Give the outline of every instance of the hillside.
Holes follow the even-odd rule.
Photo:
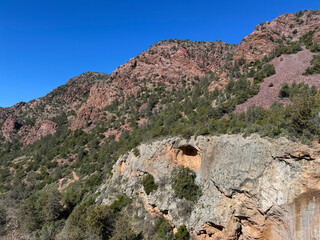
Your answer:
[[[272,21],[261,24],[238,45],[221,42],[194,42],[187,40],[168,40],[159,42],[115,70],[111,75],[93,72],[84,73],[71,79],[45,96],[26,103],[22,102],[8,108],[0,108],[0,239],[190,239],[251,239],[319,239],[319,174],[318,170],[320,122],[320,10],[281,15]]]

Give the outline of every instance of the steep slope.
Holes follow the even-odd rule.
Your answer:
[[[320,10],[313,11],[312,10],[308,11],[301,11],[297,13],[293,14],[291,13],[282,15],[278,17],[270,22],[261,23],[261,24],[257,26],[255,30],[241,41],[240,45],[235,52],[234,58],[238,60],[242,58],[249,62],[253,62],[257,59],[261,60],[266,56],[272,53],[279,45],[283,44],[287,41],[295,41],[300,39],[298,38],[311,31],[315,31],[315,34],[313,36],[313,40],[320,43]]]
[[[260,83],[260,89],[259,93],[244,103],[237,106],[235,111],[236,113],[245,112],[251,105],[260,106],[266,108],[268,108],[276,101],[284,104],[289,103],[288,99],[281,99],[278,97],[280,89],[285,82],[291,85],[294,83],[305,83],[310,86],[314,86],[318,89],[320,89],[320,80],[319,75],[311,75],[305,76],[303,74],[309,66],[310,68],[310,62],[312,59],[313,54],[308,50],[304,50],[292,55],[283,55],[271,61],[271,63],[275,66],[276,74],[271,76],[264,79],[264,82]]]
[[[16,136],[27,135],[26,140],[22,140],[23,143],[31,143],[48,133],[54,133],[54,123],[48,123],[55,117],[68,111],[74,113],[67,116],[73,130],[86,127],[103,119],[103,114],[101,110],[110,105],[115,101],[124,101],[128,96],[136,94],[144,83],[148,88],[152,88],[151,84],[162,82],[168,87],[182,88],[184,82],[192,80],[196,77],[202,77],[211,72],[216,73],[219,79],[210,85],[211,92],[216,87],[223,88],[232,77],[237,78],[241,75],[233,73],[239,60],[244,59],[248,62],[252,62],[270,55],[280,46],[286,45],[290,41],[297,41],[306,33],[313,31],[312,39],[315,43],[319,43],[320,11],[310,11],[282,15],[272,21],[258,25],[253,32],[242,40],[240,45],[231,45],[221,42],[197,42],[174,40],[163,41],[155,44],[147,50],[115,70],[109,78],[105,74],[91,73],[81,75],[71,80],[64,86],[57,88],[45,97],[26,103],[20,103],[10,108],[0,109],[0,124],[2,128],[2,134],[6,140],[11,140]],[[295,81],[305,81],[300,76],[302,70],[283,66],[282,75],[295,75],[300,77]],[[262,90],[260,94],[265,96],[264,92],[273,90],[271,96],[276,96],[279,84],[274,88],[268,89],[265,83],[260,85]],[[263,106],[269,106],[276,97],[271,97],[267,103],[257,104]],[[277,81],[278,75],[272,77],[273,81],[279,83],[286,82],[286,79]],[[39,129],[48,128],[44,133],[37,133]],[[253,99],[250,104],[262,101]],[[236,61],[232,67],[232,57]],[[240,72],[245,70],[242,65]],[[286,60],[280,65],[286,65]],[[31,135],[38,135],[38,137],[31,137]],[[44,120],[48,121],[42,126]],[[304,67],[309,66],[305,63]],[[250,70],[250,66],[246,68]]]
[[[319,185],[319,163],[320,107],[319,74],[302,75],[311,64],[312,56],[319,56],[319,10],[283,15],[269,23],[262,24],[238,46],[219,42],[197,42],[173,40],[159,42],[115,70],[111,75],[89,72],[73,78],[44,97],[25,103],[20,103],[8,108],[0,108],[1,141],[0,148],[0,236],[16,239],[126,239],[173,239],[173,230],[180,234],[190,233],[199,239],[319,239]],[[283,83],[289,83],[283,99],[277,98]],[[309,84],[291,86],[292,82]],[[271,106],[274,101],[285,103]],[[174,180],[178,174],[183,180]]]
[[[178,83],[185,79],[192,79],[196,76],[202,77],[207,72],[221,72],[222,68],[227,62],[227,58],[232,55],[236,45],[230,45],[223,42],[197,42],[174,40],[170,40],[166,41],[160,42],[152,46],[146,51],[142,53],[117,69],[111,74],[110,78],[119,84],[124,89],[134,86],[134,81],[140,81],[145,78],[151,81],[174,82]]]
[[[125,64],[116,69],[109,78],[106,74],[95,73],[89,72],[76,77],[68,81],[66,85],[60,87],[54,90],[46,96],[32,101],[28,103],[20,103],[10,108],[5,108],[0,111],[0,124],[3,125],[2,133],[6,140],[10,140],[17,135],[21,137],[22,133],[29,135],[29,131],[37,131],[41,126],[41,121],[50,119],[62,113],[66,113],[69,111],[76,111],[76,118],[74,119],[71,114],[67,114],[71,123],[71,129],[76,129],[85,127],[92,123],[101,120],[100,110],[111,104],[114,100],[122,101],[126,96],[137,92],[142,84],[147,82],[148,84],[162,82],[168,85],[182,87],[182,81],[190,80],[197,76],[203,76],[208,72],[218,72],[222,73],[221,67],[227,62],[227,58],[231,56],[236,45],[231,45],[220,42],[197,42],[174,40],[170,40],[157,43]],[[27,143],[31,143],[39,138],[27,137],[29,140],[22,142]]]
[[[42,137],[55,132],[55,125],[64,123],[66,117],[72,120],[75,111],[77,111],[87,99],[89,95],[91,87],[97,82],[104,81],[109,77],[107,74],[88,72],[71,79],[64,85],[55,89],[44,97],[33,100],[27,103],[21,102],[9,108],[2,108],[0,112],[0,125],[2,134],[7,141],[9,141],[16,137],[19,137],[21,142],[28,144],[32,143]]]
[[[143,206],[150,215],[164,216],[177,228],[184,223],[196,239],[251,239],[304,240],[319,239],[319,217],[320,191],[318,180],[320,175],[319,168],[319,146],[312,148],[289,141],[283,138],[276,140],[264,139],[254,135],[248,138],[236,135],[224,135],[219,137],[200,137],[187,140],[179,138],[171,138],[138,146],[141,156],[137,156],[132,152],[120,158],[114,166],[112,178],[98,190],[102,193],[98,200],[108,204],[119,194],[126,193],[138,202],[142,199]],[[184,199],[179,199],[172,187],[172,171],[179,166],[185,166],[194,170],[197,175],[196,181],[203,190],[202,194],[197,202],[191,202]],[[159,187],[147,195],[143,188],[142,179],[148,174],[152,174]],[[185,151],[186,148],[195,149],[196,154],[191,154]],[[138,210],[138,216],[142,209]]]
[[[231,45],[221,42],[192,42],[188,40],[183,41],[179,40],[169,40],[157,43],[150,47],[147,51],[143,52],[136,57],[131,59],[126,63],[117,68],[110,76],[109,82],[97,83],[91,88],[89,97],[86,104],[77,112],[79,116],[72,125],[72,129],[80,128],[87,125],[87,121],[91,115],[95,115],[93,118],[98,118],[97,110],[94,114],[89,110],[91,108],[102,109],[106,107],[116,100],[123,101],[129,96],[137,93],[143,84],[146,84],[148,88],[153,88],[154,84],[164,83],[169,88],[174,86],[179,88],[183,88],[183,82],[194,79],[194,77],[203,76],[209,72],[216,72],[223,77],[224,70],[222,68],[228,61],[233,53],[236,45]]]

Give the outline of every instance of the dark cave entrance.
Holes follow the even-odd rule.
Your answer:
[[[198,150],[194,147],[190,145],[185,145],[187,146],[183,146],[179,148],[183,153],[184,155],[191,156],[197,156],[198,154]]]

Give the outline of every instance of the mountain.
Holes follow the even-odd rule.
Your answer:
[[[320,10],[310,10],[280,16],[272,21],[260,24],[238,45],[221,42],[194,42],[187,40],[168,40],[159,42],[118,68],[111,74],[88,72],[71,79],[45,96],[26,103],[22,102],[8,108],[0,108],[0,239],[190,239],[255,239],[319,239],[319,174],[318,170],[320,122]]]

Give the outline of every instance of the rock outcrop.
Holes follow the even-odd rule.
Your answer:
[[[234,57],[237,60],[243,58],[248,62],[253,62],[257,59],[263,59],[263,57],[271,53],[282,43],[288,41],[295,41],[300,39],[298,38],[310,31],[315,31],[313,38],[314,41],[320,43],[320,10],[314,11],[310,10],[294,14],[291,13],[282,15],[273,20],[269,22],[262,23],[256,27],[256,29],[242,40],[240,46],[236,49]]]
[[[47,136],[48,135],[52,135],[56,132],[57,124],[53,122],[48,120],[44,120],[39,124],[30,128],[24,129],[25,132],[27,132],[27,135],[22,137],[20,141],[24,144],[29,145],[27,144],[31,144],[38,140],[39,140],[43,137]]]
[[[84,105],[89,97],[92,99],[92,94],[98,98],[98,93],[92,93],[91,88],[97,83],[106,82],[109,76],[109,75],[101,73],[88,72],[71,79],[64,85],[60,86],[45,96],[31,101],[27,103],[22,102],[8,108],[4,108],[0,109],[0,119],[1,133],[7,141],[11,141],[15,137],[19,137],[21,142],[25,144],[30,144],[44,136],[55,133],[56,124],[51,121],[53,118],[65,113],[67,117],[72,116],[73,111],[79,113],[79,118],[76,118],[74,125],[82,126],[88,124],[88,122],[80,124],[84,121],[92,121],[92,117],[96,117],[98,114],[91,114],[88,119],[84,118],[88,115],[88,107],[92,108],[94,105],[92,100],[88,102],[88,105]],[[97,108],[93,112],[97,112]],[[53,124],[48,124],[50,122]]]
[[[150,47],[147,51],[143,52],[123,65],[119,67],[111,74],[110,79],[115,82],[124,89],[130,88],[136,85],[136,83],[145,79],[149,81],[155,82],[159,81],[166,82],[170,81],[175,82],[180,82],[184,79],[191,79],[197,76],[204,76],[206,72],[213,71],[211,72],[221,71],[221,67],[225,64],[229,55],[233,53],[236,45],[231,45],[220,41],[214,42],[192,42],[188,40],[184,41],[176,40],[169,40],[157,43]]]
[[[316,147],[310,147],[281,138],[276,140],[265,139],[255,135],[245,138],[239,135],[225,135],[218,137],[199,137],[195,139],[188,140],[177,138],[171,138],[149,144],[144,144],[138,147],[141,157],[137,157],[131,152],[121,157],[114,166],[112,179],[100,188],[101,195],[99,199],[108,204],[116,194],[125,193],[130,196],[139,196],[144,199],[144,207],[152,214],[165,215],[175,228],[185,223],[190,232],[198,239],[289,239],[302,240],[320,239],[319,225],[320,205],[320,149]],[[179,165],[187,166],[195,171],[197,175],[196,181],[202,188],[202,197],[194,204],[176,197],[170,185],[170,178],[172,170]],[[148,173],[152,174],[159,188],[150,195],[146,195],[141,184],[141,179]]]

